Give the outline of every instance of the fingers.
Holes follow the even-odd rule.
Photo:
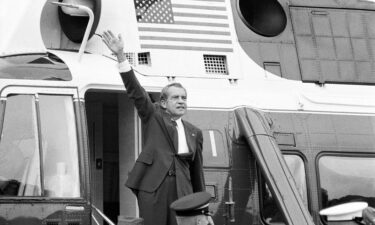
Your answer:
[[[117,35],[119,36],[117,37],[109,30],[105,31],[103,31],[102,38],[102,40],[107,46],[111,51],[115,53],[122,52],[124,43],[123,42],[121,34]]]
[[[118,38],[116,38],[116,36],[111,32],[113,31],[107,30],[109,31],[104,31],[102,35],[102,39],[103,38],[109,42],[110,40],[114,40],[118,39],[118,40],[122,41],[122,37],[120,33],[118,36]]]
[[[108,36],[108,35],[107,31],[103,31],[102,37],[103,37],[107,38]]]
[[[109,37],[108,33],[104,31],[102,35],[102,40],[108,47],[109,45]]]
[[[109,44],[108,40],[106,40],[103,36],[102,40],[109,48]]]
[[[115,37],[111,31],[104,31],[102,37],[103,37],[107,40],[111,40],[111,39],[115,38]]]
[[[109,35],[105,30],[102,35],[102,36],[103,42],[104,40],[109,41]]]
[[[105,44],[106,44],[109,48],[115,39],[116,41],[116,36],[115,38],[112,32],[108,30],[109,31],[104,31],[102,35],[102,39]]]
[[[109,30],[108,29],[108,34],[109,34],[111,38],[116,38],[114,34]]]

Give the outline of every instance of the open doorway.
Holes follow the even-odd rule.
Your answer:
[[[137,206],[135,198],[131,192],[124,184],[127,178],[128,173],[132,167],[140,149],[138,137],[138,130],[139,125],[133,104],[125,93],[96,91],[86,92],[85,101],[90,149],[91,189],[91,202],[108,217],[113,222],[117,225],[118,215],[134,217],[137,217]],[[97,213],[93,213],[100,225],[108,224]],[[91,223],[96,225],[95,220]]]

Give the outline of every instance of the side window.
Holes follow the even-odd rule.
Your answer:
[[[261,211],[263,219],[267,224],[285,224],[283,216],[276,203],[268,186],[262,178],[261,187],[261,196],[262,200],[261,203]],[[300,156],[296,155],[284,155],[284,158],[294,179],[297,188],[299,192],[306,207],[308,206],[307,194],[305,165],[303,160]]]
[[[1,135],[0,150],[0,195],[11,196],[41,196],[40,159],[40,157],[37,122],[35,99],[34,95],[20,95],[8,97],[6,104],[3,127]]]
[[[300,156],[296,155],[284,155],[284,157],[292,175],[294,179],[297,188],[301,196],[305,206],[308,207],[308,200],[307,191],[306,176],[305,165],[303,160]]]
[[[370,207],[375,207],[375,172],[375,157],[366,156],[362,157],[357,156],[353,157],[347,156],[335,156],[329,155],[320,157],[318,162],[319,170],[320,194],[320,201],[322,209],[332,206],[349,202],[358,201],[362,201],[367,202]]]
[[[5,106],[4,120],[0,143],[0,196],[32,196],[61,197],[80,197],[80,192],[77,138],[73,102],[71,96],[46,95],[39,95],[38,102],[35,95],[14,95],[8,97]]]
[[[39,95],[41,131],[42,135],[43,157],[44,185],[47,196],[54,197],[79,197],[79,192],[80,188],[79,183],[79,174],[77,140],[77,135],[76,131],[74,109],[72,99],[70,96],[57,96]]]

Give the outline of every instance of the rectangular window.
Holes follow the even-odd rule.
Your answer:
[[[44,95],[39,95],[39,104],[36,104],[36,95],[14,95],[8,97],[6,102],[2,136],[0,143],[0,196],[36,196],[59,197],[71,198],[80,196],[80,191],[77,136],[73,103],[72,96]]]
[[[77,138],[74,113],[74,109],[72,99],[70,96],[57,96],[39,95],[41,131],[42,135],[43,157],[44,185],[47,196],[54,197],[79,197],[79,180],[78,159]]]
[[[10,96],[7,101],[5,111],[3,127],[0,145],[0,195],[5,196],[41,196],[40,161],[40,156],[37,124],[36,117],[35,97],[32,95],[18,95],[16,96]]]
[[[327,156],[319,157],[319,167],[320,197],[320,202],[323,209],[328,207],[350,202],[353,201],[362,201],[367,202],[370,207],[375,207],[375,172],[375,158],[370,156],[361,157],[357,156],[353,157],[349,156]]]

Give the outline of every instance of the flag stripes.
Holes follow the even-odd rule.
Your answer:
[[[233,52],[231,31],[230,30],[228,14],[228,8],[226,0],[134,0],[136,11],[138,26],[140,44],[142,49],[159,49],[182,50],[210,51],[221,52]]]

